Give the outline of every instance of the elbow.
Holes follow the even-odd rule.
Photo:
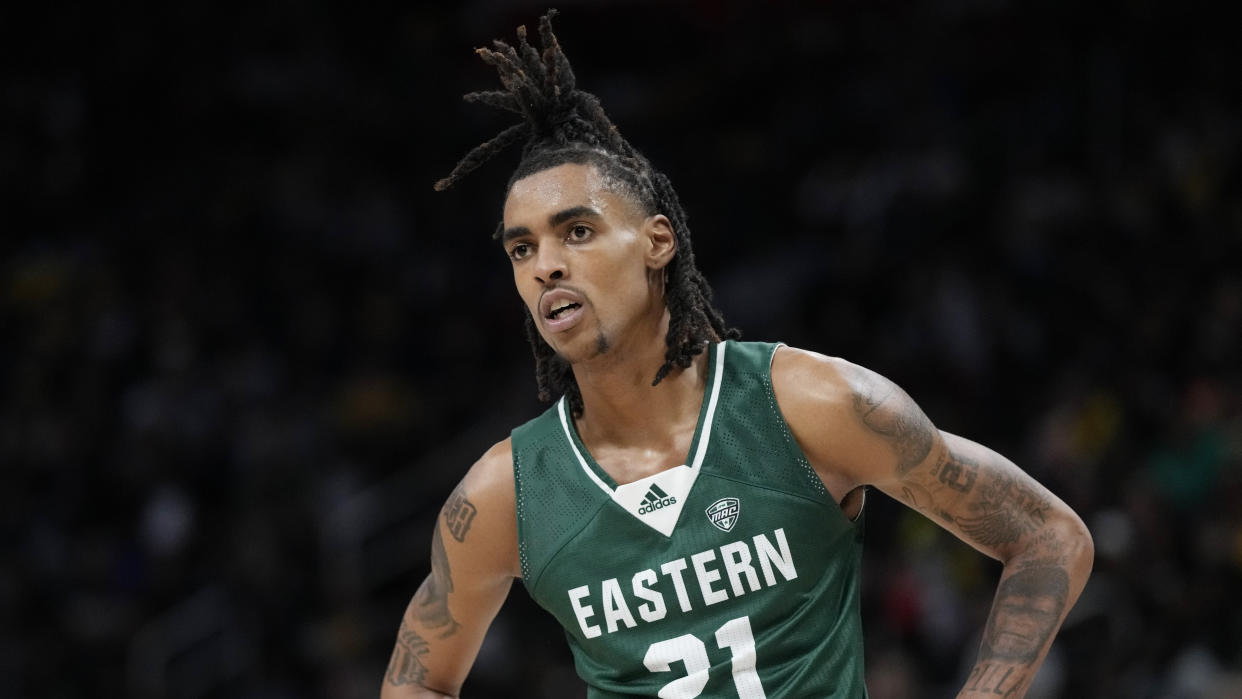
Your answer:
[[[1014,562],[1023,567],[1037,562],[1040,566],[1053,565],[1064,569],[1069,576],[1072,585],[1080,589],[1084,586],[1093,566],[1095,551],[1092,535],[1082,519],[1067,507],[1058,510],[1016,548],[1011,550],[1009,556],[999,558],[1007,566]]]
[[[1075,513],[1074,518],[1076,525],[1077,536],[1076,537],[1078,556],[1077,560],[1082,569],[1084,581],[1090,573],[1094,563],[1095,548],[1093,538],[1088,528],[1079,517]]]
[[[1063,557],[1071,578],[1077,582],[1080,588],[1084,585],[1093,567],[1095,551],[1093,538],[1087,526],[1077,514],[1067,508],[1064,514],[1054,526],[1056,546]]]

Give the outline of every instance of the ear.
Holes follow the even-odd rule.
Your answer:
[[[657,214],[647,218],[643,224],[643,230],[648,243],[646,254],[646,263],[649,269],[655,270],[664,268],[673,258],[676,251],[676,238],[670,221],[664,214]]]

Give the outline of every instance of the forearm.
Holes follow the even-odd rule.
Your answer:
[[[490,625],[507,596],[519,566],[517,552],[515,502],[512,459],[507,440],[490,450],[472,469],[452,493],[436,521],[430,547],[431,571],[413,596],[404,613],[380,695],[382,699],[413,699],[455,697],[459,694]]]
[[[1032,543],[1007,561],[985,626],[977,660],[959,696],[960,699],[986,697],[1022,697],[1030,685],[1066,615],[1083,589],[1091,568],[1093,554],[1090,536],[1078,518],[1072,514],[1061,521],[1047,525],[1032,537]]]
[[[381,692],[381,699],[423,699],[447,697],[453,696],[426,687],[428,668],[425,662],[430,650],[429,645],[425,638],[413,629],[408,619],[402,623],[384,679]]]
[[[396,687],[385,684],[381,693],[381,699],[458,699],[453,695],[445,694],[425,688],[417,686],[410,686]]]

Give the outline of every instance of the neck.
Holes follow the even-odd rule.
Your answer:
[[[659,321],[646,332],[632,333],[624,345],[618,344],[605,354],[575,365],[573,371],[583,400],[584,412],[576,421],[579,433],[588,444],[609,444],[619,446],[656,445],[689,424],[691,431],[697,420],[706,383],[707,353],[698,354],[688,369],[674,369],[656,386],[651,385],[657,370],[664,361],[669,316],[666,310]]]

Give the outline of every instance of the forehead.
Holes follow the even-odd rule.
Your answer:
[[[615,193],[594,165],[567,163],[536,172],[514,182],[505,200],[503,216],[505,226],[530,225],[532,219],[545,219],[549,214],[579,206],[589,206],[599,211],[605,216],[630,214],[632,207],[625,198]]]

